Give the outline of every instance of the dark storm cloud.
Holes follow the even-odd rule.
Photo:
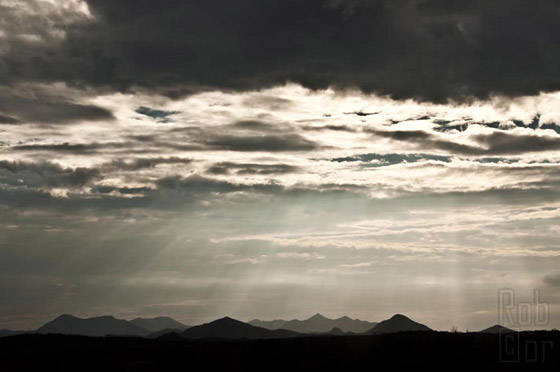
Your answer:
[[[16,124],[20,123],[20,121],[12,117],[1,115],[0,116],[0,124]]]
[[[15,187],[40,188],[80,188],[93,181],[101,178],[101,174],[96,169],[82,168],[65,168],[55,164],[46,162],[36,163],[0,161],[0,185]]]
[[[477,142],[479,146],[460,144],[424,131],[388,131],[368,130],[368,132],[380,137],[388,138],[392,140],[411,143],[422,149],[436,149],[445,151],[456,154],[469,155],[513,155],[533,152],[554,151],[560,149],[560,137],[556,137],[535,135],[524,135],[498,131],[488,134],[480,134],[470,137]]]
[[[157,2],[150,0],[89,0],[88,4],[95,18],[65,27],[66,39],[55,42],[45,36],[40,44],[13,37],[0,65],[0,82],[59,81],[125,90],[137,86],[152,88],[173,96],[210,88],[244,90],[263,88],[292,81],[311,88],[352,87],[396,98],[413,98],[432,101],[461,100],[472,97],[485,98],[493,94],[519,96],[560,89],[560,23],[560,3],[554,0],[470,0],[379,0],[375,1],[339,0],[244,0],[236,1],[164,0]],[[28,24],[43,24],[42,17],[26,19]]]
[[[19,113],[20,120],[42,123],[56,124],[57,123],[63,124],[68,123],[73,123],[77,121],[86,120],[96,121],[113,119],[113,115],[109,110],[99,107],[91,105],[83,105],[66,103],[28,102],[25,106],[26,108]]]
[[[91,105],[83,105],[67,103],[55,103],[39,102],[29,102],[25,103],[25,107],[17,114],[21,121],[55,124],[75,123],[76,121],[87,120],[97,121],[102,120],[109,120],[114,118],[111,112],[103,108]]]
[[[81,144],[73,144],[66,142],[65,143],[55,144],[40,144],[18,145],[11,147],[13,150],[20,151],[45,151],[52,152],[69,153],[77,155],[87,155],[96,153],[103,150],[112,149],[121,149],[130,148],[135,144],[125,142],[97,143],[97,142]]]
[[[58,124],[74,123],[81,121],[91,121],[110,120],[114,118],[112,113],[107,109],[92,105],[86,105],[67,102],[60,98],[52,98],[40,96],[35,98],[25,98],[14,95],[12,91],[8,89],[0,89],[0,98],[0,123],[13,124],[30,122],[33,123]],[[17,88],[13,90],[17,93]]]
[[[240,175],[267,175],[282,174],[295,173],[301,170],[300,168],[295,166],[284,164],[262,164],[221,162],[211,166],[207,171],[209,173],[215,175],[229,175],[233,173]]]

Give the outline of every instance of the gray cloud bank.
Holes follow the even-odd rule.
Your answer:
[[[423,131],[387,131],[371,130],[369,132],[375,135],[397,141],[411,143],[423,149],[442,150],[450,153],[468,155],[510,155],[546,151],[556,151],[560,149],[560,138],[556,136],[524,135],[518,135],[505,132],[494,132],[490,134],[479,134],[472,136],[474,140],[478,145],[476,146],[457,143],[447,138],[438,137],[437,135]]]
[[[495,94],[510,96],[531,95],[560,88],[559,26],[560,4],[553,0],[475,0],[466,2],[458,0],[329,0],[287,1],[269,0],[213,1],[87,0],[92,18],[57,12],[51,28],[46,27],[41,14],[16,14],[13,8],[4,9],[8,32],[3,41],[6,45],[0,65],[0,83],[9,84],[25,81],[62,81],[70,84],[105,87],[117,90],[145,87],[176,96],[207,88],[249,90],[272,86],[290,81],[312,88],[357,87],[364,91],[399,98],[412,98],[437,102],[488,97]],[[65,37],[61,40],[54,31],[65,32]],[[35,35],[33,41],[18,35]],[[26,21],[26,30],[20,23]]]

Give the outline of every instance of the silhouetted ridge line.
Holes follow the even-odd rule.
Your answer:
[[[397,314],[389,319],[383,321],[378,324],[370,330],[365,333],[368,334],[377,334],[392,333],[408,331],[431,331],[431,329],[425,325],[416,322],[405,316],[401,314]]]
[[[197,326],[192,327],[184,331],[181,335],[182,337],[192,339],[210,338],[233,339],[243,338],[250,339],[262,339],[285,338],[300,336],[298,333],[282,329],[278,330],[270,330],[254,326],[228,317],[224,317],[215,321]]]
[[[0,338],[3,337],[5,337],[29,333],[29,331],[11,330],[5,329],[0,329]]]
[[[505,333],[513,333],[517,332],[513,330],[497,324],[488,328],[482,330],[478,332],[481,333],[488,333],[492,334]]]
[[[154,318],[137,318],[130,321],[130,323],[134,324],[143,328],[149,331],[154,332],[160,331],[166,329],[178,329],[182,331],[190,327],[177,321],[169,317],[156,317]]]
[[[330,331],[326,334],[331,335],[344,335],[347,333],[343,332],[340,328],[335,327]]]
[[[73,316],[68,314],[64,314],[47,323],[38,329],[36,332],[45,334],[49,333],[58,334],[92,336],[124,335],[133,336],[144,336],[150,332],[137,325],[131,323],[125,320],[117,319],[111,316],[103,316],[84,319]]]
[[[144,337],[148,338],[155,339],[170,333],[175,333],[179,335],[185,330],[183,329],[179,329],[167,328],[149,334]]]
[[[345,332],[362,333],[367,331],[374,327],[377,323],[353,319],[345,316],[335,319],[330,319],[318,313],[305,320],[298,320],[296,319],[288,321],[282,320],[265,321],[257,319],[250,321],[249,324],[260,327],[272,330],[281,329],[285,329],[300,333],[312,334],[313,333],[328,333],[334,328],[338,328]]]

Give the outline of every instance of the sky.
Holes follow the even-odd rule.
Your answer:
[[[124,319],[166,315],[191,326],[227,315],[241,320],[306,318],[316,313],[379,321],[399,312],[438,330],[485,328],[498,322],[498,290],[514,289],[517,301],[530,301],[536,288],[550,309],[546,328],[560,327],[560,23],[560,3],[550,0],[156,0],[0,0],[0,328],[33,329],[65,312],[84,317],[110,314]]]

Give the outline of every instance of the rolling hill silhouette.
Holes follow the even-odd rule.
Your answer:
[[[192,327],[184,331],[181,335],[182,337],[192,339],[211,338],[234,339],[244,338],[247,339],[264,339],[285,338],[296,337],[300,335],[299,333],[281,329],[277,330],[271,330],[254,326],[228,317],[225,317],[212,322]]]
[[[264,328],[272,330],[280,329],[287,322],[288,321],[279,319],[268,321],[261,320],[257,319],[254,319],[247,323],[249,324],[258,327]]]
[[[488,333],[492,334],[505,333],[513,333],[517,332],[513,330],[500,325],[496,325],[492,326],[483,330],[479,331],[479,333]]]
[[[155,332],[160,331],[166,329],[180,330],[182,331],[190,327],[183,324],[169,317],[156,317],[154,318],[137,318],[130,321],[129,322],[136,325],[141,327],[151,332]]]
[[[280,329],[285,329],[300,333],[325,333],[329,332],[334,328],[339,328],[341,331],[346,332],[363,333],[373,328],[377,323],[353,319],[346,316],[335,319],[329,319],[318,313],[311,317],[305,320],[294,320],[286,321],[282,320],[264,321],[256,319],[248,323],[255,326],[273,330]]]
[[[26,331],[10,330],[6,329],[0,329],[0,337],[5,337],[10,336],[24,334],[28,332]]]
[[[397,314],[389,319],[383,321],[378,324],[370,330],[365,333],[368,334],[378,334],[393,333],[407,331],[431,331],[430,328],[422,324],[416,322],[405,316],[400,314]]]
[[[155,339],[161,337],[161,336],[173,333],[180,335],[185,329],[179,329],[167,328],[149,334],[144,337],[149,338]]]
[[[335,327],[330,331],[325,334],[330,335],[335,335],[333,336],[345,335],[346,333],[339,328]]]
[[[111,316],[104,316],[84,319],[65,314],[58,317],[42,326],[35,332],[45,334],[58,334],[73,335],[96,336],[120,335],[139,336],[145,336],[150,332],[137,325],[124,320],[117,319]]]

